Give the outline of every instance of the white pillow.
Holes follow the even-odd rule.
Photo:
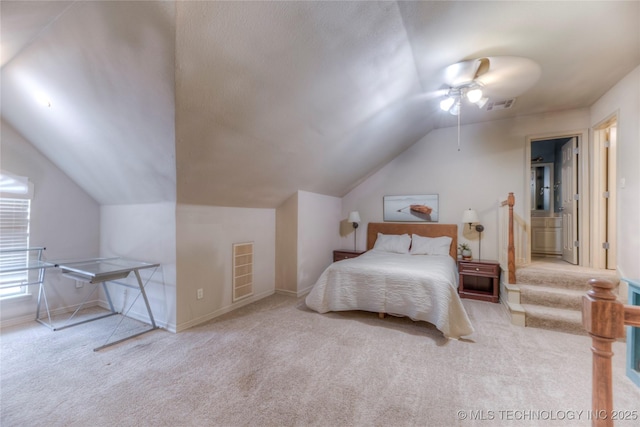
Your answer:
[[[382,251],[395,253],[406,254],[409,252],[409,247],[411,243],[411,238],[409,234],[397,235],[386,235],[379,232],[373,249]]]
[[[425,237],[414,234],[412,236],[412,244],[410,253],[413,255],[449,255],[452,238],[450,237],[444,236],[432,238],[433,237]]]

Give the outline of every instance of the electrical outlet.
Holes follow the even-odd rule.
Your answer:
[[[76,280],[75,282],[75,286],[78,290],[79,289],[84,287],[84,283],[81,281]]]
[[[197,290],[197,298],[198,300],[203,299],[203,290],[204,289],[200,288],[198,289]]]

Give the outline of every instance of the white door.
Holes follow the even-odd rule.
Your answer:
[[[561,185],[562,204],[561,208],[562,216],[562,259],[567,262],[574,264],[578,264],[578,241],[577,200],[578,196],[577,185],[577,138],[574,137],[562,146]]]

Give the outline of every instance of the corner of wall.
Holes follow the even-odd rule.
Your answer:
[[[276,209],[276,225],[275,270],[275,289],[278,291],[295,292],[297,288],[298,218],[298,192],[296,192]]]

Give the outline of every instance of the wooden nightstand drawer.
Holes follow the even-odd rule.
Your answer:
[[[333,253],[333,260],[334,262],[346,259],[355,258],[359,256],[366,251],[343,250],[334,250]]]
[[[489,277],[493,277],[498,275],[499,265],[495,264],[487,264],[475,263],[472,261],[461,261],[459,264],[459,272],[462,273],[477,275],[484,275]]]

